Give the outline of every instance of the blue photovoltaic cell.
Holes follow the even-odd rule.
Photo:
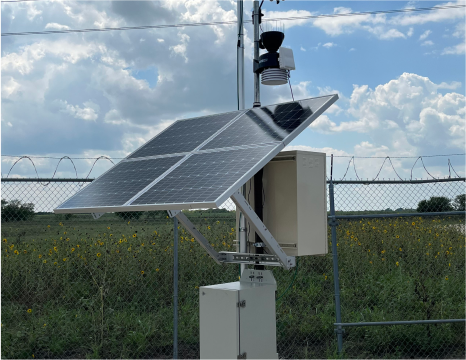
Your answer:
[[[204,117],[178,121],[130,155],[129,158],[136,158],[167,154],[188,152],[192,151],[239,114],[242,112],[240,111]]]
[[[124,204],[140,191],[161,175],[180,160],[182,156],[143,160],[137,161],[121,162],[114,167],[109,171],[86,187],[74,196],[59,206],[58,209],[62,209],[86,207],[122,206]]]
[[[333,96],[326,96],[324,97],[301,101],[262,107],[249,110],[232,124],[201,148],[201,150],[246,145],[262,144],[267,143],[280,142],[284,140],[300,125],[305,121],[317,110],[329,100]]]
[[[194,154],[168,175],[131,203],[131,205],[156,204],[195,203],[200,202],[213,202],[232,186],[235,182],[242,178],[248,171],[274,149],[274,145],[244,149]]]

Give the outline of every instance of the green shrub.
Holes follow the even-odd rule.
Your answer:
[[[454,209],[451,205],[450,201],[451,200],[446,197],[432,197],[428,200],[423,200],[418,203],[417,212],[442,212],[451,211]]]
[[[35,216],[34,209],[34,204],[30,203],[23,203],[19,200],[6,201],[2,199],[1,202],[1,222],[18,221],[23,221],[30,220]]]
[[[457,196],[456,196],[453,203],[455,210],[460,211],[465,211],[466,194],[462,194]]]

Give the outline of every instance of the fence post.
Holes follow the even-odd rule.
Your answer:
[[[331,162],[331,175],[329,185],[330,210],[329,223],[331,230],[332,253],[333,263],[333,272],[334,284],[335,300],[336,318],[336,322],[339,324],[341,323],[341,310],[340,297],[339,274],[338,260],[337,245],[337,241],[336,228],[338,223],[335,217],[334,193],[333,174],[333,155],[332,153]],[[337,332],[337,339],[338,353],[341,354],[343,345],[343,337],[342,339],[343,330],[341,326],[337,325],[336,334]]]
[[[175,215],[173,218],[174,226],[174,254],[173,277],[173,282],[174,288],[173,293],[174,303],[173,307],[174,311],[173,316],[173,359],[178,359],[178,264],[178,220]]]

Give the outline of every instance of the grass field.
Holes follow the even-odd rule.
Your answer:
[[[171,219],[151,219],[144,216],[137,221],[125,221],[109,213],[96,221],[87,216],[75,216],[68,220],[52,215],[37,215],[32,221],[2,223],[2,358],[8,358],[167,358],[172,356],[172,305],[173,227]],[[342,221],[337,230],[343,322],[465,318],[465,253],[464,218],[401,218]],[[332,259],[330,254],[326,256],[299,258],[297,270],[273,269],[278,285],[277,316],[278,352],[282,358],[335,357],[333,280]],[[464,357],[464,324],[398,326],[348,329],[345,335],[345,357],[407,358],[412,357]],[[238,265],[216,265],[184,229],[180,228],[179,250],[180,254],[180,323],[179,327],[180,357],[198,357],[198,286],[238,280]],[[234,251],[235,219],[231,213],[196,216],[191,219],[216,249]]]

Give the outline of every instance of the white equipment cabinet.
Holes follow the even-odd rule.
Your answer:
[[[200,287],[200,359],[278,359],[276,348],[276,326],[275,301],[276,283],[270,271],[262,270],[245,269],[240,281],[236,282]]]
[[[320,152],[299,151],[282,151],[263,168],[263,222],[273,236],[288,256],[324,255],[328,253],[327,226],[326,156],[326,154]],[[254,210],[254,180],[246,182],[246,198]],[[255,234],[252,229],[248,237],[249,248],[253,249],[252,245],[255,241]],[[239,212],[237,212],[237,227],[239,222]]]

